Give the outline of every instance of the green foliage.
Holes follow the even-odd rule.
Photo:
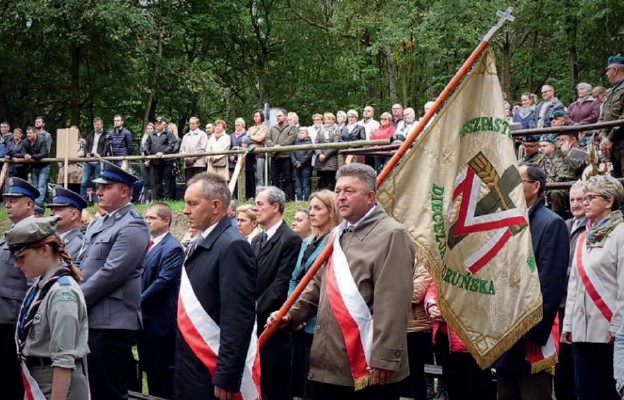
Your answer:
[[[425,102],[435,98],[492,24],[496,23],[495,10],[506,8],[511,2],[498,0],[429,1],[419,0],[227,0],[216,2],[177,0],[15,0],[0,3],[0,118],[22,127],[32,123],[36,115],[45,115],[49,131],[76,123],[86,133],[94,116],[102,116],[109,127],[114,113],[126,116],[127,124],[138,137],[145,121],[163,114],[182,127],[190,116],[197,115],[205,121],[224,117],[230,124],[238,115],[250,120],[251,111],[267,102],[298,112],[303,124],[309,124],[312,113],[362,107],[368,103],[386,111],[397,100],[420,111]],[[542,83],[554,84],[558,96],[567,104],[575,98],[574,85],[580,81],[605,86],[604,65],[607,55],[624,52],[624,7],[614,0],[511,0],[517,19],[498,34],[492,45],[499,56],[499,68],[505,90],[513,101],[524,91],[538,92]]]

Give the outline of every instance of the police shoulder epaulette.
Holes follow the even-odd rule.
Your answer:
[[[143,219],[142,218],[134,208],[132,209],[131,209],[129,213],[134,217],[139,219]]]
[[[71,284],[71,282],[69,276],[63,276],[59,278],[57,282],[62,286],[70,286]]]

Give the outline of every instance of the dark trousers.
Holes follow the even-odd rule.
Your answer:
[[[91,395],[91,400],[105,400],[128,399],[128,390],[133,385],[132,376],[136,376],[136,364],[132,352],[132,347],[137,343],[138,331],[125,330],[89,329],[89,343],[90,352],[87,365]]]
[[[355,391],[353,386],[344,386],[321,383],[314,381],[310,381],[309,388],[309,398],[315,400],[398,400],[400,395],[400,390],[403,383],[401,382],[383,385],[373,385],[361,390]]]
[[[411,332],[407,333],[407,340],[408,356],[410,375],[404,382],[404,388],[402,391],[402,396],[418,400],[427,400],[427,388],[424,370],[424,366],[427,360],[431,359],[432,347],[432,334],[430,330],[424,332]]]
[[[290,157],[286,158],[271,157],[271,176],[272,184],[285,192],[287,201],[294,201],[294,181],[292,176],[293,166]]]
[[[2,394],[0,397],[7,400],[23,400],[24,396],[24,390],[22,382],[21,373],[16,352],[15,335],[15,325],[11,324],[0,324],[0,386]]]
[[[613,164],[613,169],[611,173],[614,177],[619,178],[624,177],[624,140],[621,139],[614,144],[611,153],[611,160]],[[620,127],[620,130],[624,129],[624,128]]]
[[[501,369],[497,369],[497,382],[498,400],[552,400],[552,376],[544,371],[535,374],[531,374],[527,371]]]
[[[308,382],[307,376],[309,371],[310,351],[313,338],[313,334],[302,331],[296,331],[291,334],[291,369],[291,386],[292,396],[307,398],[307,393],[306,389]]]
[[[158,337],[148,337],[144,334],[140,336],[138,343],[138,350],[141,370],[146,372],[148,385],[148,393],[153,396],[160,397],[166,399],[171,399],[173,395],[173,388],[175,357],[175,342],[176,338],[175,334]]]
[[[573,343],[572,347],[574,359],[575,385],[575,393],[579,400],[610,400],[620,399],[615,388],[615,382],[613,370],[613,353],[614,345],[603,343],[586,343]]]
[[[479,367],[470,353],[466,352],[451,352],[448,335],[439,333],[436,338],[436,352],[437,360],[443,369],[443,377],[446,390],[450,400],[496,400],[496,385],[494,382],[489,368],[484,370]]]
[[[150,168],[152,168],[153,188],[153,198],[159,200],[168,200],[173,199],[173,193],[171,193],[172,183],[171,183],[174,178],[172,174],[173,166],[172,164],[155,164]]]
[[[206,172],[207,168],[208,167],[186,167],[185,170],[185,179],[187,182],[194,176],[200,173],[205,172]]]
[[[317,171],[317,175],[319,179],[318,182],[318,189],[321,190],[326,189],[332,191],[335,189],[336,179],[336,171]]]
[[[263,362],[261,357],[261,386],[264,400],[292,400],[292,396],[290,392],[290,362],[271,363]]]
[[[556,398],[558,400],[576,400],[574,393],[574,361],[572,347],[570,344],[560,343],[559,346],[558,362],[554,379],[554,387]],[[564,310],[562,307],[559,312],[559,321],[564,321]]]
[[[302,166],[304,167],[294,169],[295,183],[295,195],[297,201],[308,201],[311,193],[311,182],[310,178],[312,173],[312,168],[309,166]]]

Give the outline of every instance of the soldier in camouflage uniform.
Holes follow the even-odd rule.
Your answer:
[[[562,182],[577,181],[581,176],[586,164],[585,160],[574,158],[569,156],[570,152],[573,148],[579,148],[578,132],[561,133],[557,138],[553,154],[552,163],[552,167],[548,176],[548,182]],[[569,192],[566,190],[554,190],[548,192],[549,201],[551,206],[551,209],[565,219],[571,215],[569,209]]]
[[[608,66],[606,70],[608,81],[614,85],[604,103],[602,113],[598,122],[606,122],[624,118],[624,56],[618,55],[608,57]],[[624,127],[615,127],[601,130],[600,135],[602,139],[600,147],[603,152],[608,158],[609,154],[613,165],[612,175],[619,178],[624,177]]]
[[[539,142],[541,138],[539,135],[534,135],[532,136],[527,136],[523,138],[523,152],[524,156],[520,161],[524,164],[534,164],[538,166],[543,169],[548,176],[551,166],[551,162],[549,157],[543,153],[539,152]]]

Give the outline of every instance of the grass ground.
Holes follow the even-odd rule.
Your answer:
[[[172,224],[172,234],[179,239],[183,237],[188,227],[187,218],[183,213],[184,205],[184,201],[168,201],[167,204],[171,207],[174,214],[174,220]],[[294,215],[297,209],[308,206],[305,202],[293,202],[288,203],[284,214],[284,219],[290,226]],[[11,223],[7,216],[5,208],[0,206],[0,232],[3,233],[10,229]],[[135,204],[135,209],[143,216],[149,205],[144,204]],[[95,211],[95,207],[91,207],[87,210],[93,215]],[[46,215],[49,215],[50,210],[46,208]]]

